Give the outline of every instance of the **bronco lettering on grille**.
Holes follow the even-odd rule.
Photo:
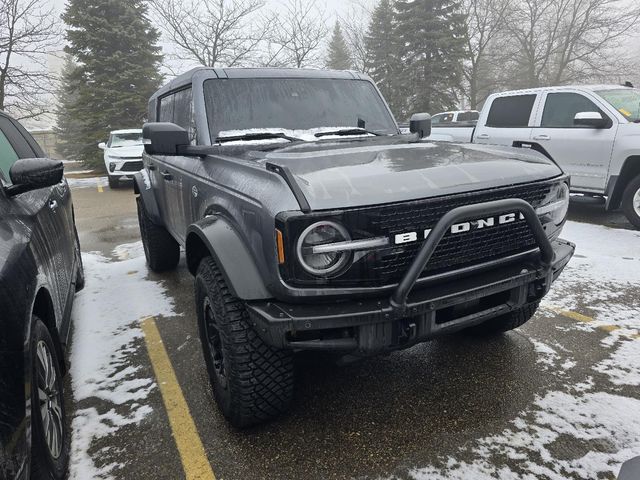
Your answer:
[[[524,221],[524,217],[522,213],[508,213],[497,216],[491,217],[455,224],[450,227],[450,234],[457,234],[481,229],[494,227],[497,225],[502,225],[512,223],[519,219]],[[394,242],[396,245],[410,243],[414,242],[418,240],[418,232],[405,232],[407,233],[396,234],[394,238]],[[426,239],[432,230],[427,228],[423,233],[422,239]]]

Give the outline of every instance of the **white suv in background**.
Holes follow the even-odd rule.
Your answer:
[[[621,208],[631,222],[640,229],[640,90],[628,87],[612,85],[594,86],[568,86],[543,88],[506,92],[490,96],[485,104],[472,137],[473,143],[523,146],[540,151],[554,160],[571,176],[571,191],[593,196],[605,196],[607,210]]]
[[[133,174],[143,169],[142,154],[144,149],[142,133],[142,129],[127,129],[125,130],[116,130],[111,132],[108,141],[100,143],[98,147],[104,151],[104,160],[106,169],[108,174],[109,184],[110,188],[115,188],[119,185],[119,181],[121,177],[133,178]]]

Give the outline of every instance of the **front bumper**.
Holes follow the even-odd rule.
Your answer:
[[[266,343],[276,348],[300,350],[325,350],[364,355],[408,347],[418,342],[473,326],[540,300],[573,256],[575,245],[563,240],[549,242],[535,213],[529,204],[520,200],[506,200],[462,207],[450,211],[434,228],[402,280],[391,297],[358,299],[341,302],[314,304],[294,304],[276,301],[249,302],[247,306],[255,330]],[[523,213],[537,239],[539,248],[524,259],[504,264],[489,271],[461,278],[456,278],[418,290],[413,288],[431,255],[450,226],[463,218],[472,218],[516,209]]]

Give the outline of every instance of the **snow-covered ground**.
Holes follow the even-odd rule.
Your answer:
[[[152,410],[145,400],[152,389],[156,388],[154,379],[141,376],[136,366],[131,364],[129,357],[136,349],[143,334],[139,326],[139,320],[156,315],[174,315],[172,302],[161,285],[146,278],[148,274],[141,242],[119,246],[113,252],[118,261],[109,259],[97,253],[83,253],[86,278],[86,288],[76,296],[73,312],[74,332],[70,360],[74,402],[78,407],[72,421],[72,447],[70,469],[70,480],[83,480],[109,478],[109,473],[117,464],[113,463],[97,466],[89,453],[92,444],[96,439],[115,434],[122,426],[139,423]],[[87,399],[104,407],[99,410],[94,406],[83,408],[83,403]]]
[[[606,334],[599,344],[609,357],[590,366],[591,374],[577,383],[567,383],[562,390],[550,390],[538,395],[533,403],[512,420],[510,426],[498,434],[478,439],[460,448],[459,455],[442,458],[438,464],[414,467],[410,472],[411,477],[419,480],[494,479],[509,480],[521,479],[526,480],[542,478],[550,480],[615,478],[623,462],[640,455],[640,393],[637,388],[640,384],[640,232],[615,229],[583,223],[568,222],[561,236],[577,244],[575,256],[543,302],[542,308],[555,317],[558,311],[572,310],[589,314],[592,321],[577,322],[560,328]],[[577,364],[569,349],[562,349],[532,338],[542,368],[564,379],[564,372]],[[600,446],[576,458],[562,458],[553,447],[561,437],[565,443],[568,435],[578,444]]]
[[[71,188],[89,188],[106,187],[108,184],[108,179],[105,175],[100,177],[95,177],[77,178],[67,177],[67,181]]]

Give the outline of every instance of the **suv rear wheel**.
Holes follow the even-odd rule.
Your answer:
[[[140,198],[136,198],[139,223],[142,241],[147,262],[151,270],[155,272],[160,272],[175,269],[179,261],[180,255],[180,250],[179,245],[164,227],[159,226],[154,223],[149,216]]]
[[[289,351],[275,349],[264,343],[251,326],[248,313],[243,302],[231,294],[222,274],[211,257],[206,257],[200,262],[195,281],[195,295],[200,335],[204,357],[215,399],[224,416],[235,426],[241,428],[267,421],[287,411],[292,398],[294,379],[293,354]]]
[[[622,201],[622,209],[625,215],[628,219],[635,227],[640,228],[640,174],[628,184],[623,194]]]
[[[65,411],[62,376],[60,364],[52,338],[47,328],[39,318],[34,317],[30,347],[32,370],[31,393],[32,445],[31,466],[32,464],[31,480],[61,480],[65,477],[68,461],[70,438],[65,419]]]
[[[525,305],[518,309],[503,315],[496,317],[476,326],[464,330],[465,333],[479,336],[497,334],[506,332],[512,330],[521,326],[531,319],[537,310],[540,302],[533,302]]]

